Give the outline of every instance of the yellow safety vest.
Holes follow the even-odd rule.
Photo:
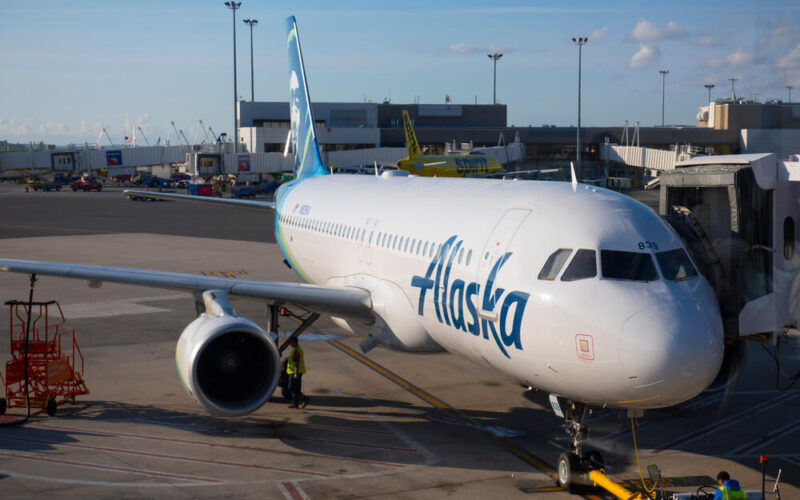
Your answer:
[[[296,372],[300,374],[306,373],[305,361],[302,347],[298,344],[289,354],[287,366],[286,373],[290,375],[294,374]],[[299,362],[295,363],[294,358],[295,352],[299,353]]]
[[[747,500],[748,498],[747,494],[745,493],[743,489],[735,490],[731,490],[725,486],[721,486],[720,489],[722,492],[722,496],[723,500]]]

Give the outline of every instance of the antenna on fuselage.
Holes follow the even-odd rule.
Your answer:
[[[573,162],[570,162],[571,170],[571,181],[573,192],[575,192],[577,188],[578,183],[575,171]]]

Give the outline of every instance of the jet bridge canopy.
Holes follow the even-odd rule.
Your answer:
[[[697,254],[698,242],[686,242],[698,264],[714,285],[719,298],[726,335],[730,337],[776,331],[786,324],[778,321],[774,288],[774,200],[776,173],[770,174],[769,159],[773,165],[771,172],[776,172],[774,155],[739,155],[732,157],[708,157],[697,164],[662,173],[659,210],[675,227],[674,206],[687,207],[707,236],[711,246],[703,257]],[[710,263],[717,258],[721,265],[721,276],[709,276]],[[686,239],[689,232],[676,227],[681,236]],[[754,168],[753,161],[761,164]]]

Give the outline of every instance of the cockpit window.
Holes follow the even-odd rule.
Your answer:
[[[658,275],[651,256],[647,253],[601,250],[602,274],[604,278],[623,280],[642,281],[653,281],[658,279]]]
[[[657,253],[656,256],[664,278],[671,281],[679,281],[692,278],[698,275],[696,270],[684,249],[681,248]]]
[[[562,248],[557,250],[552,254],[550,255],[538,276],[538,280],[555,280],[558,274],[573,250]]]
[[[574,281],[596,277],[597,273],[596,256],[595,250],[585,249],[579,249],[576,253],[566,270],[564,272],[561,278],[562,281]]]

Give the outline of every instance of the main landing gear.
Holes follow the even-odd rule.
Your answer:
[[[556,468],[558,484],[565,490],[571,491],[577,486],[590,484],[588,473],[593,470],[605,470],[602,454],[595,450],[584,451],[583,444],[588,436],[589,428],[584,422],[591,410],[586,404],[551,395],[550,401],[556,415],[566,420],[565,430],[571,438],[572,451],[563,453],[559,457]]]

